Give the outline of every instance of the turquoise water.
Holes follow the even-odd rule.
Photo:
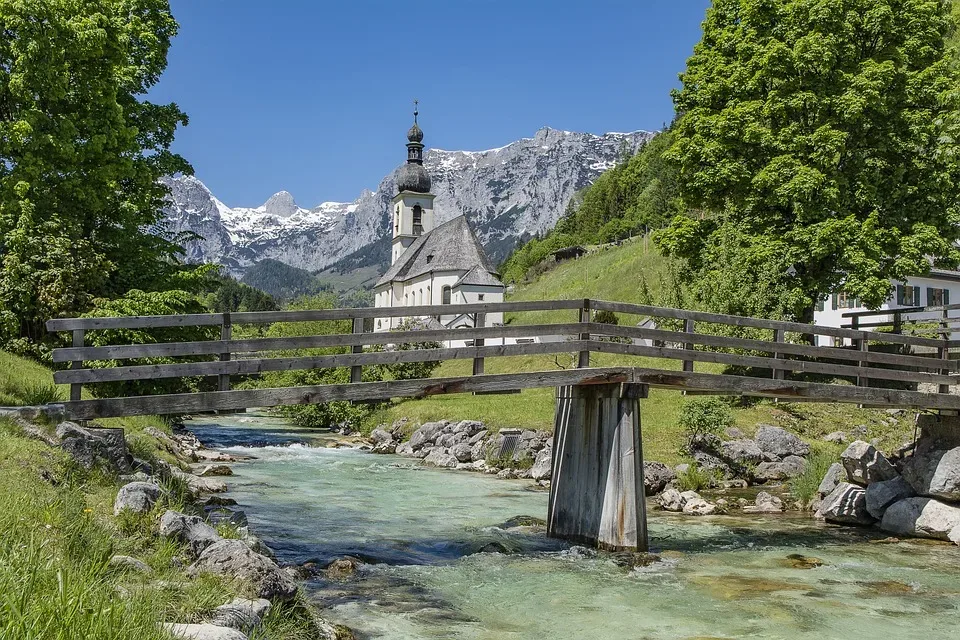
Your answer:
[[[890,542],[872,531],[827,526],[802,516],[690,517],[651,512],[651,544],[662,559],[645,567],[627,569],[615,554],[594,555],[530,530],[505,530],[497,526],[517,514],[545,518],[547,495],[523,481],[503,481],[489,476],[422,468],[406,459],[324,447],[328,440],[291,428],[281,420],[246,415],[187,423],[208,446],[256,456],[255,460],[235,465],[230,494],[246,509],[253,529],[287,562],[325,562],[348,554],[368,562],[355,579],[335,583],[320,578],[305,585],[312,598],[327,608],[327,617],[355,629],[360,637],[396,640],[418,638],[492,639],[855,638],[881,636],[929,640],[960,638],[957,626],[960,601],[960,548],[922,541]],[[796,562],[795,554],[815,558],[816,562]]]

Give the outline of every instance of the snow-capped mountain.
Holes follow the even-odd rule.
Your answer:
[[[598,135],[561,131],[545,128],[530,137],[487,151],[452,151],[429,149],[423,162],[432,179],[437,224],[466,212],[494,262],[504,259],[520,238],[550,229],[558,220],[573,195],[626,155],[633,153],[654,134],[644,131]],[[268,257],[305,270],[318,270],[390,234],[389,202],[396,192],[393,173],[382,180],[375,192],[364,191],[354,203],[325,202],[309,210],[299,206],[289,192],[281,191],[257,208],[230,208],[216,198],[199,179],[185,175],[164,179],[171,190],[171,203],[166,209],[168,229],[184,235],[188,260],[219,262],[237,273],[252,264]]]

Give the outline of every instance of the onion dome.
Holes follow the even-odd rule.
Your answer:
[[[408,141],[417,143],[421,143],[423,139],[423,132],[415,121],[411,128],[407,131],[407,137]]]
[[[428,173],[422,164],[409,162],[400,166],[397,172],[396,179],[397,187],[399,192],[408,191],[418,193],[429,193],[431,189],[431,179]]]

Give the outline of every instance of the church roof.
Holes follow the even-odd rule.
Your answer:
[[[503,283],[492,273],[478,265],[462,276],[455,284],[454,288],[461,285],[492,286],[504,287]]]
[[[487,272],[496,273],[465,216],[461,215],[436,227],[418,238],[398,259],[377,282],[376,287],[395,281],[406,281],[427,273],[441,271],[470,271],[478,266]]]

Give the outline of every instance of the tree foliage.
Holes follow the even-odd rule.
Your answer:
[[[161,225],[161,209],[168,191],[157,181],[161,176],[191,170],[185,160],[169,150],[177,127],[188,120],[175,104],[158,105],[142,99],[164,70],[171,39],[178,30],[166,0],[0,0],[0,291],[0,335],[7,344],[18,339],[37,340],[44,337],[43,323],[47,318],[84,313],[99,299],[119,298],[129,291],[166,291],[182,268],[177,260],[181,248],[167,238]]]
[[[844,291],[877,308],[890,294],[890,281],[927,272],[932,261],[945,266],[957,265],[960,212],[958,208],[957,138],[958,74],[947,45],[954,28],[947,2],[932,0],[715,0],[703,25],[703,36],[681,77],[683,86],[673,94],[678,114],[670,156],[679,163],[681,194],[694,211],[676,218],[657,239],[664,252],[686,260],[686,274],[701,305],[723,311],[756,315],[781,315],[810,319],[818,297],[831,291]]]

